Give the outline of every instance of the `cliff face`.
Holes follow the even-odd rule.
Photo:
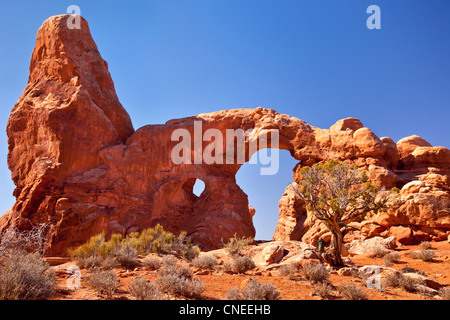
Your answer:
[[[226,130],[253,130],[245,138],[245,161],[249,160],[253,152],[264,146],[251,147],[253,142],[261,139],[264,130],[279,130],[279,148],[289,150],[292,156],[300,161],[296,168],[331,159],[348,160],[366,168],[372,181],[386,187],[399,186],[409,201],[398,211],[375,217],[371,225],[364,226],[368,232],[390,232],[389,227],[401,225],[411,228],[414,237],[421,232],[435,239],[442,239],[450,229],[449,213],[450,203],[449,187],[450,153],[446,148],[433,147],[419,137],[404,138],[396,144],[389,138],[379,138],[358,120],[351,118],[340,120],[329,129],[315,128],[296,118],[265,108],[227,110],[169,121],[165,124],[144,126],[135,132],[128,115],[118,100],[107,64],[101,57],[91,36],[87,22],[82,18],[81,29],[67,29],[67,15],[49,18],[39,30],[31,61],[29,82],[11,113],[7,128],[9,150],[8,163],[16,188],[14,192],[16,202],[11,210],[0,218],[0,231],[10,228],[28,229],[40,223],[48,224],[45,248],[47,255],[64,254],[68,247],[80,244],[99,232],[126,234],[144,229],[159,223],[172,232],[187,231],[189,236],[206,249],[215,248],[235,233],[241,236],[255,236],[252,220],[254,210],[249,205],[247,196],[236,183],[235,176],[241,165],[236,151],[231,165],[222,154],[224,164],[173,164],[171,151],[180,142],[172,140],[173,131],[180,129],[194,137],[199,122],[203,133],[212,128],[226,137]],[[305,216],[304,205],[287,192],[280,202],[280,219],[273,238],[312,241],[321,231],[315,220]],[[205,190],[199,198],[192,193],[196,178],[205,181]],[[192,161],[199,147],[204,150],[211,142],[204,141],[198,146],[191,146]],[[223,151],[231,147],[223,140]]]

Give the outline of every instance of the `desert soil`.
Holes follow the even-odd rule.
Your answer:
[[[314,287],[299,273],[291,280],[286,276],[277,275],[277,271],[266,271],[256,270],[248,271],[244,274],[231,274],[201,270],[191,267],[195,278],[202,280],[205,290],[199,298],[205,300],[224,300],[228,291],[235,287],[241,287],[245,280],[255,277],[261,282],[273,284],[281,294],[281,300],[320,300],[321,298],[314,294]],[[420,250],[420,245],[399,247],[395,250],[401,255],[401,259],[390,267],[399,270],[407,266],[424,272],[427,277],[440,283],[445,287],[450,288],[450,242],[432,242],[432,248],[435,252],[434,262],[424,262],[420,260],[413,259],[408,256],[411,251]],[[355,276],[341,276],[336,271],[332,271],[329,278],[330,284],[336,288],[341,283],[352,283],[356,285],[368,294],[369,300],[421,300],[434,298],[415,293],[411,293],[399,288],[388,287],[381,291],[367,288],[365,281]],[[89,275],[89,270],[81,269],[81,289],[67,290],[67,280],[71,275],[65,270],[73,262],[68,262],[63,264],[54,266],[57,276],[58,292],[55,299],[60,300],[89,300],[106,299],[100,295],[86,284],[86,280]],[[135,277],[141,277],[151,280],[155,279],[157,272],[149,270],[143,266],[133,270],[119,269],[113,269],[120,281],[120,286],[114,295],[114,299],[122,300],[133,299],[127,288]],[[382,258],[372,258],[367,255],[356,255],[349,258],[355,266],[373,265],[384,265]],[[337,289],[332,289],[329,299],[345,299]]]

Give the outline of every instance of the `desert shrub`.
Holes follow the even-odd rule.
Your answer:
[[[83,269],[89,269],[96,268],[102,265],[105,260],[106,259],[99,256],[97,256],[91,255],[93,256],[79,257],[72,257],[75,261],[78,266]],[[111,259],[108,259],[107,267],[109,270],[110,266]],[[116,264],[115,259],[114,262],[114,267]]]
[[[176,296],[193,297],[200,295],[205,289],[202,283],[199,279],[194,279],[192,273],[188,267],[183,266],[179,266],[175,263],[169,260],[164,262],[162,267],[158,271],[156,282],[162,292],[168,293]]]
[[[161,225],[157,224],[154,228],[150,228],[145,230],[141,232],[136,232],[129,235],[125,241],[130,243],[140,254],[151,253],[158,253],[160,254],[169,253],[172,251],[173,243],[175,239],[175,235],[170,232],[164,230],[164,229]]]
[[[416,269],[408,266],[405,267],[400,270],[401,273],[415,273],[426,276],[426,273],[422,271]]]
[[[218,263],[217,258],[212,254],[205,254],[196,258],[192,261],[193,265],[198,268],[205,269],[213,270],[216,266]]]
[[[128,287],[130,294],[137,300],[160,300],[164,298],[164,295],[160,292],[158,287],[155,283],[150,281],[143,278],[135,278],[132,282]]]
[[[36,252],[42,254],[43,245],[45,240],[45,232],[48,227],[47,224],[43,224],[34,227],[30,230],[19,230],[15,228],[8,230],[4,230],[0,236],[0,256],[4,256],[10,254],[16,254],[17,251]]]
[[[230,238],[228,242],[224,245],[225,250],[232,256],[237,255],[242,255],[242,251],[244,247],[254,242],[254,239],[250,237],[248,238],[244,237],[238,238],[236,233],[234,236]]]
[[[104,250],[102,249],[105,245],[106,240],[105,237],[105,233],[103,233],[93,236],[85,243],[75,248],[69,248],[68,251],[69,256],[73,257],[77,259],[82,259],[88,257],[103,257]]]
[[[295,279],[295,275],[298,271],[298,270],[297,266],[293,263],[286,265],[282,265],[279,270],[280,277],[281,276],[287,276],[289,280],[291,280]]]
[[[237,256],[237,255],[232,257],[232,261],[230,262],[226,262],[224,265],[224,271],[228,273],[239,273],[244,274],[246,271],[251,270],[255,268],[255,265],[253,261],[250,257],[246,256]]]
[[[312,264],[307,264],[303,267],[302,272],[305,278],[311,282],[312,283],[324,282],[327,278],[328,278],[329,274],[328,270],[321,264],[319,263],[316,263]]]
[[[439,290],[439,294],[443,300],[450,300],[450,288],[442,288]]]
[[[329,283],[325,282],[318,282],[315,287],[315,294],[316,294],[321,297],[321,298],[326,299],[330,296],[330,291],[332,290],[332,286]]]
[[[152,270],[157,270],[161,267],[162,263],[161,258],[153,256],[149,256],[149,257],[144,258],[142,262],[144,266]]]
[[[100,294],[105,294],[108,299],[111,299],[119,284],[119,281],[116,276],[115,273],[109,270],[95,270],[91,275],[88,280],[88,284],[95,290]]]
[[[371,254],[370,252],[370,257],[375,258],[375,257],[379,258],[383,258],[388,252],[383,246],[379,245],[380,246],[375,246],[372,250]]]
[[[105,232],[92,237],[84,244],[68,250],[68,254],[75,260],[80,267],[95,267],[102,266],[102,262],[106,259],[113,258],[119,265],[130,268],[138,265],[137,258],[138,254],[146,254],[150,253],[165,254],[169,253],[175,250],[180,256],[190,260],[196,257],[200,251],[199,247],[195,246],[188,240],[186,240],[186,233],[182,232],[178,237],[169,232],[164,230],[162,226],[158,224],[154,228],[150,228],[140,232],[134,232],[124,238],[119,234],[113,234],[108,241],[106,239]]]
[[[419,259],[425,262],[429,262],[433,261],[433,258],[435,254],[433,250],[429,249],[422,249],[418,251],[414,251],[410,253],[410,257],[414,259]]]
[[[139,263],[137,259],[138,254],[136,249],[132,248],[130,244],[126,243],[125,244],[120,246],[120,247],[114,254],[114,258],[120,266],[128,268],[133,268],[140,264]]]
[[[48,264],[43,261],[39,253],[29,253],[19,250],[7,257],[3,257],[0,262],[0,300],[42,300],[51,298],[56,291],[56,281],[54,272],[50,271]]]
[[[234,259],[234,268],[235,272],[239,273],[243,273],[242,274],[249,270],[251,270],[255,268],[255,264],[251,258],[247,256],[239,256]]]
[[[409,292],[415,292],[416,290],[416,286],[421,283],[411,277],[403,276],[401,280],[401,284],[402,288]]]
[[[201,250],[198,246],[193,245],[191,241],[188,239],[186,239],[187,232],[181,232],[175,239],[173,244],[173,248],[177,254],[181,257],[190,261],[196,258],[199,254]]]
[[[346,299],[351,300],[366,300],[368,299],[368,295],[362,290],[360,288],[353,284],[345,284],[343,283],[338,286],[338,291],[342,293]]]
[[[277,291],[275,286],[270,283],[265,284],[261,283],[255,278],[251,278],[247,286],[240,291],[238,288],[234,288],[229,291],[226,295],[226,299],[231,300],[277,300],[280,296],[280,292]]]
[[[165,266],[172,266],[176,267],[177,265],[177,260],[174,256],[170,255],[169,255],[162,257],[162,264]]]
[[[421,245],[421,250],[428,250],[432,249],[432,244],[430,242],[426,241],[422,242],[421,241],[420,247]]]
[[[386,275],[384,282],[386,286],[390,286],[396,288],[402,288],[407,291],[410,292],[415,292],[416,290],[416,286],[421,282],[410,277],[405,276],[401,273],[396,272],[394,273],[390,273]]]
[[[400,254],[396,252],[392,252],[387,254],[383,257],[383,261],[386,266],[390,266],[394,263],[397,263],[400,258]]]
[[[384,278],[384,284],[385,286],[389,286],[395,288],[401,287],[403,279],[403,275],[401,273],[395,272],[388,272]]]

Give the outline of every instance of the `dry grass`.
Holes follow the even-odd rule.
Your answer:
[[[42,300],[49,299],[56,293],[56,285],[55,274],[49,270],[49,266],[43,261],[39,253],[28,253],[21,251],[17,251],[8,257],[2,257],[0,260],[0,300]]]
[[[430,249],[423,249],[423,246],[422,249],[418,251],[414,251],[410,253],[410,257],[414,259],[419,259],[425,262],[432,262],[435,255],[434,251]]]
[[[210,254],[205,254],[196,258],[192,261],[193,265],[198,268],[212,270],[216,267],[218,263],[217,259],[214,255]]]
[[[238,255],[242,255],[242,251],[244,247],[253,243],[254,242],[254,238],[250,238],[242,237],[241,238],[237,237],[237,234],[234,234],[234,236],[230,238],[228,242],[224,245],[225,250],[232,256]]]
[[[390,266],[395,263],[399,263],[398,262],[400,258],[400,254],[396,252],[392,252],[383,256],[383,259],[384,265],[389,267]]]
[[[114,272],[110,270],[95,270],[91,275],[88,280],[89,285],[100,294],[105,294],[108,299],[111,299],[119,284],[119,281],[116,276]]]
[[[348,300],[366,300],[368,299],[368,295],[358,287],[354,284],[347,284],[343,283],[338,286],[338,291],[342,293],[344,297]]]
[[[251,278],[248,283],[247,286],[240,291],[238,288],[234,288],[229,291],[226,295],[226,299],[231,300],[277,300],[280,296],[280,292],[277,291],[275,286],[270,283],[265,284],[261,283],[255,278]]]
[[[168,258],[163,259],[163,266],[158,271],[156,282],[161,291],[176,296],[190,297],[190,298],[199,296],[205,289],[205,288],[199,279],[194,279],[190,268],[183,266],[178,266],[172,259]]]
[[[132,282],[128,287],[130,294],[137,300],[161,300],[165,297],[160,291],[156,283],[147,280],[142,278],[135,278]]]
[[[303,276],[309,281],[314,284],[314,283],[323,282],[328,279],[329,275],[328,271],[323,265],[319,263],[314,263],[316,264],[308,264],[304,266],[302,272],[303,272]]]

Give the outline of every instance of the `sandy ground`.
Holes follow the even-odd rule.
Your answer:
[[[273,284],[281,294],[280,299],[285,300],[321,300],[319,296],[314,294],[315,290],[313,285],[302,276],[300,272],[291,280],[286,276],[280,276],[275,272],[263,272],[256,270],[249,271],[245,274],[229,274],[221,272],[207,272],[193,268],[195,277],[201,280],[206,289],[199,298],[205,300],[224,300],[228,291],[235,287],[240,287],[244,280],[256,277],[260,282]],[[435,252],[434,262],[424,262],[420,260],[413,259],[408,256],[409,252],[420,249],[420,246],[405,246],[395,249],[402,256],[398,263],[394,264],[390,267],[399,270],[407,266],[426,273],[427,277],[440,283],[445,287],[450,288],[450,242],[432,242],[432,248]],[[341,276],[334,270],[330,275],[329,282],[335,288],[330,291],[329,299],[345,299],[336,288],[340,283],[352,283],[356,285],[368,294],[369,300],[412,300],[435,299],[416,293],[411,293],[399,288],[388,287],[383,290],[368,289],[364,280],[354,276]],[[55,300],[89,300],[106,299],[87,285],[88,270],[81,270],[81,289],[67,290],[67,280],[71,275],[65,269],[71,262],[55,267],[57,278],[58,290]],[[128,286],[135,277],[142,277],[153,281],[157,273],[140,266],[137,270],[113,269],[120,281],[120,285],[113,298],[118,300],[133,299],[128,290]],[[382,258],[371,258],[366,255],[357,255],[350,258],[352,263],[358,266],[371,265],[384,265]]]

